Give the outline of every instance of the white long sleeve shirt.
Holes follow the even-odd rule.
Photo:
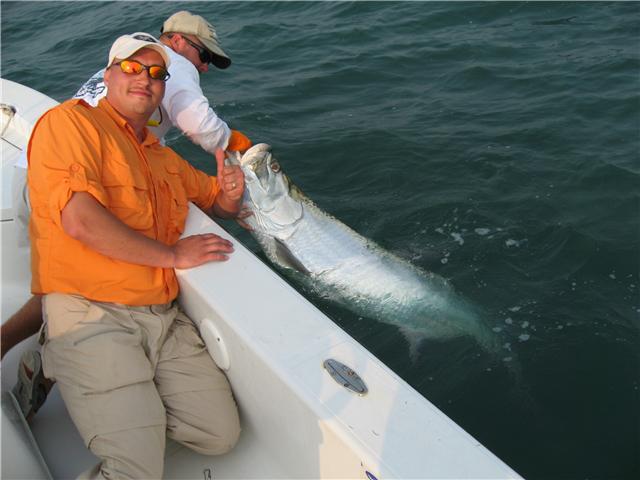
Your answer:
[[[230,135],[230,130],[226,123],[218,117],[211,107],[200,86],[199,73],[192,63],[169,48],[165,47],[171,61],[169,72],[171,76],[166,83],[166,90],[160,107],[151,117],[150,122],[157,122],[159,126],[149,126],[150,130],[164,143],[164,137],[170,128],[174,126],[181,130],[191,141],[213,155],[218,147],[226,150]],[[104,83],[104,68],[91,77],[78,91],[73,98],[81,98],[93,106],[97,105],[98,101],[106,95],[107,87]]]

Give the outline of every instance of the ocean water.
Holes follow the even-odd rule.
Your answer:
[[[407,341],[396,327],[358,316],[308,291],[305,295],[404,379],[523,476],[532,479],[640,479],[640,188],[640,3],[552,2],[548,3],[312,2],[156,2],[1,2],[1,74],[63,101],[105,63],[110,42],[120,34],[143,30],[157,35],[163,19],[179,9],[190,9],[214,22],[233,67],[202,75],[202,86],[220,116],[255,140],[270,143],[284,170],[317,204],[365,236],[420,267],[448,278],[460,294],[482,309],[503,350],[491,359],[466,339],[422,343],[417,360],[410,359]],[[200,168],[214,174],[216,162],[174,131],[168,143]],[[232,223],[224,225],[255,251],[259,249],[248,235]]]

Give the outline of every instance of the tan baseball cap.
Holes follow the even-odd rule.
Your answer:
[[[202,17],[191,13],[187,11],[180,11],[170,16],[164,23],[160,33],[171,33],[169,32],[188,34],[196,36],[202,43],[212,54],[212,58],[211,62],[217,67],[221,69],[225,69],[230,66],[231,61],[227,54],[222,50],[218,37],[213,26]]]
[[[149,34],[144,32],[137,32],[132,34],[123,35],[117,38],[110,49],[109,54],[107,68],[111,66],[115,59],[127,59],[139,50],[143,48],[148,48],[157,51],[162,57],[168,70],[170,63],[170,59],[164,47],[159,41]]]

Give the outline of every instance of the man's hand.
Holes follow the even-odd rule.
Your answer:
[[[244,175],[239,165],[225,165],[225,157],[223,149],[217,149],[215,153],[217,165],[217,179],[224,195],[230,200],[236,202],[241,199],[244,192]]]
[[[245,185],[244,182],[244,175],[241,169],[238,165],[225,165],[225,155],[223,149],[217,149],[215,154],[217,165],[217,181],[222,192],[217,195],[216,199],[212,208],[213,213],[222,218],[234,218],[240,210]]]
[[[231,242],[215,234],[209,233],[190,236],[181,239],[171,247],[174,257],[174,268],[185,269],[198,266],[208,262],[217,261],[227,261],[228,255],[234,251],[233,246]]]

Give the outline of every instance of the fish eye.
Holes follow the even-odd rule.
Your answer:
[[[274,173],[278,173],[281,169],[281,168],[278,162],[274,161],[270,163],[270,167],[271,169]]]

